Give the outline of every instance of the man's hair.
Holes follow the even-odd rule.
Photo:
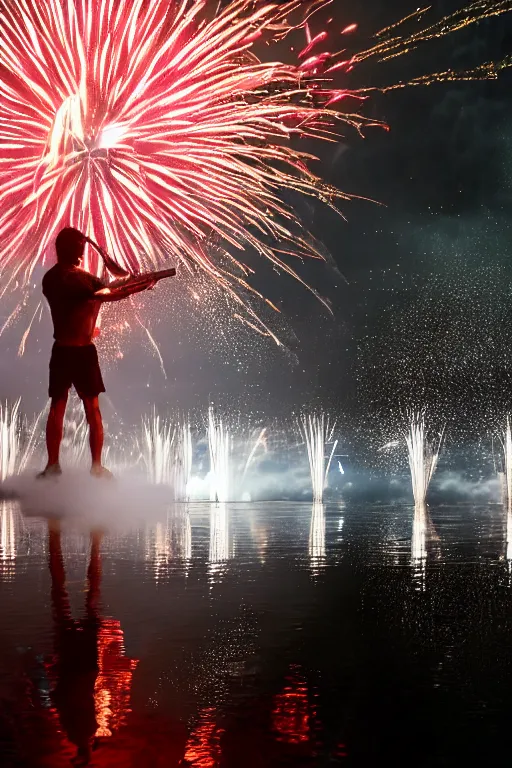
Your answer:
[[[58,262],[64,263],[68,261],[72,261],[76,255],[77,251],[81,252],[83,250],[84,240],[84,235],[77,229],[70,227],[66,227],[59,232],[56,238],[55,245]]]

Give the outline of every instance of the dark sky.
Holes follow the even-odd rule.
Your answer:
[[[205,409],[210,399],[227,408],[276,414],[319,401],[361,419],[361,413],[398,405],[410,391],[445,404],[457,371],[458,392],[471,391],[466,399],[449,402],[452,411],[464,404],[467,416],[478,410],[484,389],[470,388],[467,381],[485,383],[489,361],[504,355],[510,275],[509,257],[512,154],[509,148],[512,112],[510,101],[511,73],[505,72],[498,81],[442,84],[374,95],[364,107],[366,114],[387,122],[391,130],[367,129],[365,140],[350,134],[336,147],[314,145],[321,158],[321,176],[344,190],[382,202],[382,206],[359,199],[342,205],[347,222],[319,204],[297,201],[303,222],[325,245],[328,264],[308,263],[302,272],[312,284],[332,301],[334,316],[330,316],[314,298],[293,281],[262,266],[255,281],[283,310],[282,318],[269,317],[288,346],[284,352],[239,324],[228,321],[225,306],[199,307],[179,295],[179,281],[150,298],[158,309],[151,316],[151,330],[160,347],[168,377],[166,381],[143,329],[135,325],[122,360],[108,365],[106,376],[110,405],[125,422],[134,422],[155,403],[159,409]],[[383,84],[446,68],[467,69],[490,59],[499,59],[512,50],[512,13],[422,47],[418,52],[389,64],[368,63],[353,72],[351,86]],[[51,334],[47,316],[29,337],[24,358],[15,356],[22,331],[18,325],[0,340],[3,396],[13,397],[19,391],[29,412],[44,406]],[[335,14],[340,24],[359,22],[358,43],[364,49],[366,36],[417,8],[413,2],[367,0],[363,7],[335,1]],[[434,2],[433,17],[462,6],[461,2]]]

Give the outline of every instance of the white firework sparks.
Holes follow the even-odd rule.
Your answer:
[[[425,413],[421,411],[415,411],[411,413],[409,429],[406,437],[414,500],[417,505],[425,502],[429,486],[437,466],[444,433],[444,428],[432,443],[427,438],[427,432],[425,424]]]
[[[304,415],[299,420],[299,427],[306,444],[312,484],[313,500],[316,504],[322,502],[328,474],[338,441],[333,441],[334,423],[331,428],[328,418],[323,413],[311,415]],[[332,448],[326,460],[325,449],[327,443],[332,443]]]
[[[230,469],[231,435],[221,419],[216,416],[213,407],[210,407],[208,413],[208,440],[210,460],[210,469],[211,483],[210,500],[217,502],[227,502],[230,490]]]

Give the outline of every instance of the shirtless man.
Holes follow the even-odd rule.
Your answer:
[[[47,477],[61,474],[59,459],[64,417],[70,388],[73,384],[83,403],[88,424],[92,464],[91,474],[98,477],[111,477],[111,473],[102,466],[103,426],[98,397],[105,389],[98,361],[97,351],[93,343],[98,315],[102,302],[121,300],[137,292],[153,287],[157,280],[151,280],[141,283],[129,283],[110,291],[105,289],[106,285],[102,280],[79,268],[83,256],[86,238],[79,230],[68,227],[60,231],[56,239],[57,264],[43,276],[43,293],[49,302],[54,328],[54,342],[50,363],[49,395],[51,403],[46,430],[48,461],[45,469],[37,477]]]

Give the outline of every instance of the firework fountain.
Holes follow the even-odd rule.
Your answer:
[[[231,435],[223,423],[222,419],[216,415],[213,406],[208,409],[208,441],[210,460],[210,475],[211,481],[210,500],[217,502],[227,502],[230,489],[229,484],[230,469]]]
[[[174,478],[174,457],[173,444],[175,431],[171,422],[162,418],[154,412],[152,417],[143,419],[142,454],[150,482],[157,484],[171,485]]]
[[[47,409],[43,409],[32,424],[28,424],[27,419],[20,414],[21,398],[12,405],[8,403],[0,404],[0,483],[8,477],[20,473],[26,470],[34,454],[40,435],[40,423]]]
[[[21,401],[19,398],[11,408],[8,403],[0,404],[0,481],[4,481],[8,477],[16,473],[19,465],[21,421],[20,414],[20,405]]]
[[[151,417],[147,417],[143,419],[141,455],[145,464],[150,482],[172,486],[175,501],[188,501],[188,490],[192,465],[192,444],[191,427],[187,418],[175,424],[171,419],[162,418],[154,411]]]
[[[406,435],[406,439],[414,500],[416,504],[425,504],[428,488],[436,469],[444,434],[444,428],[439,434],[434,441],[428,441],[425,423],[425,411],[414,411],[411,415],[409,429]]]
[[[189,486],[192,467],[192,440],[191,429],[189,421],[185,419],[177,425],[174,431],[173,448],[173,479],[174,497],[175,501],[189,501]]]
[[[304,415],[299,420],[299,427],[305,442],[307,449],[312,485],[313,502],[318,504],[322,502],[328,474],[332,460],[338,441],[333,439],[335,423],[331,427],[328,419],[324,413],[312,415]],[[332,448],[326,462],[325,449],[327,443],[332,443]]]

